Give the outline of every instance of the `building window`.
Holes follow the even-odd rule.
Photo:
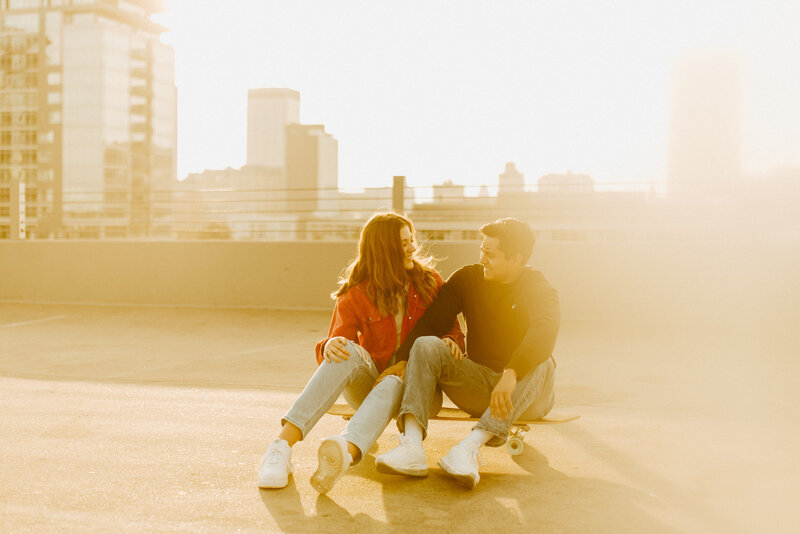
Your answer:
[[[39,25],[39,16],[36,14],[26,14],[22,15],[10,15],[5,17],[5,24],[6,28],[11,28],[21,30],[28,33],[38,33]],[[9,8],[16,7],[10,5]],[[36,0],[37,4],[40,0]]]
[[[34,150],[21,150],[21,164],[32,164],[37,163],[37,152]]]
[[[32,8],[41,7],[42,4],[42,0],[8,0],[8,9]]]
[[[13,123],[20,126],[31,125],[36,125],[36,112],[17,112],[13,114]]]

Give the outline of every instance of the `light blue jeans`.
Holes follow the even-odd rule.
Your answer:
[[[346,347],[350,354],[349,359],[341,362],[324,362],[319,366],[301,394],[281,421],[282,425],[288,421],[300,429],[304,438],[307,434],[334,403],[341,393],[346,401],[356,410],[342,435],[348,441],[354,444],[361,452],[359,459],[368,451],[387,426],[389,422],[397,413],[403,393],[403,383],[397,376],[389,376],[373,387],[380,373],[371,358],[366,359],[362,358],[355,344],[349,341]],[[441,405],[441,392],[434,392],[431,397]]]
[[[480,418],[475,428],[484,430],[496,436],[486,443],[490,446],[501,446],[507,439],[510,428],[516,419],[535,420],[544,417],[552,408],[554,400],[553,388],[555,364],[552,357],[540,364],[518,382],[511,396],[513,411],[509,420],[500,420],[493,417],[489,408],[491,392],[503,374],[467,359],[457,360],[453,358],[447,345],[439,338],[431,336],[417,338],[412,348],[406,371],[406,386],[397,420],[398,428],[403,432],[403,415],[409,413],[414,415],[427,433],[430,401],[438,385],[457,406],[471,415]]]

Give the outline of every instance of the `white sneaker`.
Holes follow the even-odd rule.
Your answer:
[[[377,471],[382,473],[399,474],[421,477],[427,476],[428,472],[428,467],[424,450],[421,444],[407,438],[402,434],[398,436],[400,444],[393,449],[377,457],[375,461]]]
[[[313,488],[321,494],[325,494],[332,489],[336,482],[342,477],[349,467],[352,461],[352,458],[348,451],[347,442],[341,435],[335,435],[324,439],[321,444],[318,451],[318,466],[311,478],[311,484]]]
[[[460,443],[450,450],[437,464],[460,484],[472,490],[478,483],[480,479],[478,462],[479,464],[480,456],[479,448],[472,449]]]
[[[294,471],[291,462],[291,448],[285,440],[277,439],[270,444],[262,459],[259,471],[258,484],[260,488],[282,488],[288,486],[288,477]]]

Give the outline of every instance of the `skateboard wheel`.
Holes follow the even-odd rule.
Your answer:
[[[520,437],[513,436],[508,439],[506,444],[506,448],[510,455],[514,456],[522,453],[524,448],[524,442]]]

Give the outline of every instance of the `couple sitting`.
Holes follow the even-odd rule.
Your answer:
[[[552,352],[559,326],[558,294],[540,273],[526,266],[534,245],[534,235],[528,224],[512,218],[501,219],[481,227],[480,263],[460,268],[445,283],[431,265],[431,259],[418,254],[412,221],[391,212],[374,215],[362,228],[357,257],[348,268],[338,291],[328,338],[317,343],[316,352],[319,368],[281,422],[282,429],[261,460],[259,488],[284,488],[292,471],[291,447],[303,438],[342,394],[356,410],[342,434],[324,438],[318,452],[318,466],[310,482],[319,493],[327,493],[352,464],[359,462],[395,416],[400,433],[400,445],[375,459],[378,472],[426,477],[428,468],[423,445],[429,417],[441,408],[442,390],[459,408],[480,419],[471,433],[438,462],[440,467],[462,485],[472,488],[479,482],[478,451],[482,445],[499,446],[506,442],[512,423],[518,419],[537,419],[546,415],[553,405],[554,362]],[[467,332],[465,353],[464,338],[456,316],[464,315]]]

